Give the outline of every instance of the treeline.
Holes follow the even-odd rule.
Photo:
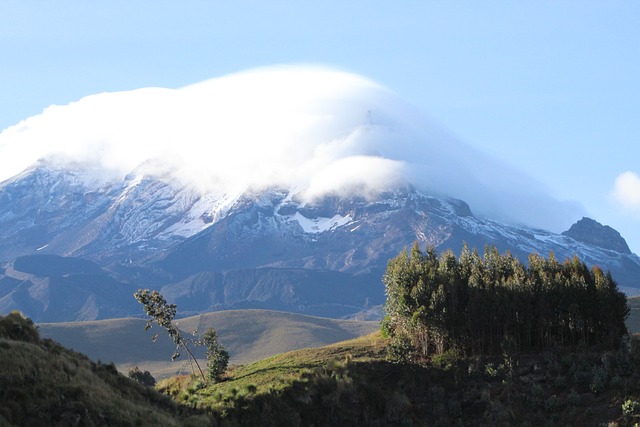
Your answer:
[[[389,350],[398,358],[414,357],[422,358],[454,349],[468,355],[495,354],[508,350],[534,351],[555,346],[571,346],[582,344],[607,348],[617,348],[626,332],[625,320],[629,312],[624,294],[620,292],[610,273],[605,273],[598,267],[589,268],[575,256],[560,263],[551,252],[548,259],[532,253],[526,266],[509,253],[501,255],[495,247],[485,248],[483,257],[465,245],[458,259],[450,250],[439,256],[431,246],[423,254],[416,243],[409,253],[406,249],[389,262],[384,278],[387,297],[385,318],[382,324],[382,331],[393,339]]]

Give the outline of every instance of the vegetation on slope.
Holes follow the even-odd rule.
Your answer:
[[[386,347],[389,341],[378,334],[321,348],[299,350],[276,356],[231,370],[225,382],[207,385],[194,376],[176,377],[159,382],[158,389],[185,405],[210,410],[220,425],[328,426],[341,425],[383,426],[389,425],[420,426],[531,426],[561,425],[566,426],[632,425],[640,420],[640,353],[635,343],[627,342],[617,351],[596,351],[583,347],[549,349],[539,353],[519,353],[489,356],[464,357],[452,352],[436,356],[422,364],[393,362],[387,359]]]
[[[0,425],[256,425],[304,426],[355,425],[371,426],[396,425],[456,426],[539,425],[599,426],[611,422],[621,426],[640,421],[640,353],[633,342],[626,342],[616,351],[595,351],[586,347],[554,348],[538,353],[519,353],[490,356],[464,357],[452,352],[436,356],[421,364],[392,362],[386,357],[388,340],[377,334],[320,348],[293,351],[232,369],[221,383],[209,384],[194,376],[173,377],[158,383],[158,390],[173,398],[174,403],[116,373],[113,366],[93,362],[50,341],[30,338],[36,332],[30,327],[25,337],[18,340],[0,327],[0,379],[3,385],[0,400]]]
[[[205,425],[210,421],[208,416],[199,414],[188,408],[178,405],[165,396],[118,373],[114,365],[93,362],[83,355],[66,349],[51,340],[40,338],[32,322],[15,311],[4,317],[0,317],[0,425],[64,426],[101,425],[137,426]]]
[[[625,321],[629,311],[625,297],[609,273],[605,274],[598,266],[590,269],[576,257],[561,264],[550,254],[548,259],[532,254],[526,266],[510,254],[500,255],[495,247],[485,249],[484,258],[464,247],[459,259],[449,250],[439,257],[432,246],[424,254],[415,244],[409,254],[406,250],[390,261],[384,280],[387,292],[386,315],[382,328],[393,340],[393,349],[399,358],[420,358],[452,349],[469,355],[498,354],[507,347],[523,351],[540,351],[557,346],[574,346],[580,343],[590,347],[616,349],[627,332]]]
[[[212,410],[219,422],[230,425],[561,425],[599,425],[610,421],[624,423],[636,422],[640,406],[640,354],[626,336],[627,304],[611,276],[596,268],[590,270],[575,258],[562,263],[532,255],[527,268],[511,255],[500,256],[495,248],[485,251],[484,259],[465,249],[459,260],[449,251],[439,258],[432,248],[425,255],[415,246],[409,255],[406,251],[390,262],[385,278],[388,298],[383,334],[331,346],[288,353],[230,371],[227,382],[210,385],[188,377],[176,378],[160,384],[159,389],[188,405]]]
[[[589,271],[579,262],[560,263],[536,258],[534,267],[527,272],[494,253],[470,270],[488,299],[479,308],[497,318],[502,306],[488,304],[490,297],[507,295],[501,289],[513,285],[513,278],[492,273],[515,271],[543,302],[554,285],[544,278],[563,278],[562,269],[567,267],[593,298],[586,307],[577,306],[576,317],[563,318],[562,304],[532,304],[538,317],[529,320],[533,329],[515,337],[504,333],[509,325],[489,326],[489,334],[480,334],[480,341],[459,341],[445,328],[447,315],[437,318],[438,308],[457,307],[447,297],[448,288],[437,280],[459,276],[448,276],[444,267],[460,266],[446,255],[442,262],[433,254],[422,255],[419,251],[404,259],[409,268],[403,270],[402,260],[390,263],[390,270],[404,281],[409,290],[401,302],[415,305],[418,315],[407,312],[407,339],[421,357],[409,357],[398,363],[396,337],[376,334],[323,347],[296,350],[232,369],[216,384],[195,376],[178,376],[161,381],[156,387],[172,401],[119,375],[113,365],[96,364],[47,340],[41,340],[30,322],[15,313],[0,321],[0,352],[2,391],[0,402],[0,423],[47,425],[233,425],[322,426],[347,425],[378,426],[395,425],[458,426],[633,425],[640,420],[640,345],[624,336],[625,304],[621,304],[614,280],[596,270]],[[611,335],[602,339],[602,326],[587,316],[611,307],[615,310],[604,317],[604,324],[611,320]],[[553,312],[560,323],[538,322]],[[32,356],[6,352],[18,350],[25,345]],[[480,327],[485,319],[481,316],[476,318]],[[529,332],[535,341],[525,339]],[[429,299],[423,297],[430,288]],[[414,332],[422,339],[416,342]],[[547,269],[557,272],[549,276]],[[423,349],[414,345],[423,342]]]

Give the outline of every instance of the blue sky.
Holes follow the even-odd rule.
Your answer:
[[[463,141],[503,161],[541,182],[555,198],[581,202],[587,215],[619,230],[636,253],[640,253],[640,16],[640,2],[540,1],[497,2],[281,1],[188,2],[142,1],[131,2],[31,1],[4,1],[0,5],[0,130],[56,104],[63,105],[89,94],[154,86],[174,88],[245,69],[276,64],[322,64],[361,74],[390,88]]]

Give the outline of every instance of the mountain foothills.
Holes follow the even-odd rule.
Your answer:
[[[611,272],[621,288],[631,295],[640,291],[640,257],[630,252],[623,238],[614,230],[585,217],[561,235],[525,226],[510,225],[475,215],[466,202],[448,197],[431,195],[408,184],[367,196],[330,194],[310,200],[302,200],[295,191],[278,187],[247,191],[236,194],[199,194],[193,188],[162,176],[132,173],[122,180],[96,180],[83,168],[60,168],[44,161],[0,184],[0,259],[0,312],[19,310],[38,322],[91,320],[139,315],[140,309],[130,295],[139,288],[157,288],[186,314],[238,308],[273,309],[332,317],[379,318],[385,294],[381,279],[388,260],[416,241],[422,247],[429,245],[459,253],[465,242],[473,249],[492,245],[525,261],[531,252],[545,256],[552,252],[559,261],[576,255],[589,265],[597,265]]]

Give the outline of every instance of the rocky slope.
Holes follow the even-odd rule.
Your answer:
[[[161,177],[132,173],[123,180],[88,178],[87,171],[56,168],[43,162],[0,185],[0,260],[6,261],[0,272],[0,310],[20,309],[38,321],[96,319],[140,313],[130,294],[140,287],[158,288],[173,299],[185,313],[234,308],[268,308],[337,317],[360,315],[364,317],[377,316],[385,295],[381,280],[387,261],[417,240],[421,246],[431,245],[458,253],[465,242],[481,251],[485,245],[495,245],[501,252],[508,251],[523,259],[533,252],[545,255],[552,251],[559,260],[576,255],[587,263],[611,271],[623,289],[632,295],[640,290],[640,258],[631,252],[618,232],[585,218],[565,233],[559,234],[527,227],[510,225],[476,216],[464,201],[426,194],[408,185],[370,197],[329,195],[310,201],[301,199],[295,191],[278,187],[232,195],[211,193],[204,196],[167,176]],[[57,271],[51,271],[52,263],[65,261],[44,255],[75,257]],[[81,264],[88,259],[95,264]]]

